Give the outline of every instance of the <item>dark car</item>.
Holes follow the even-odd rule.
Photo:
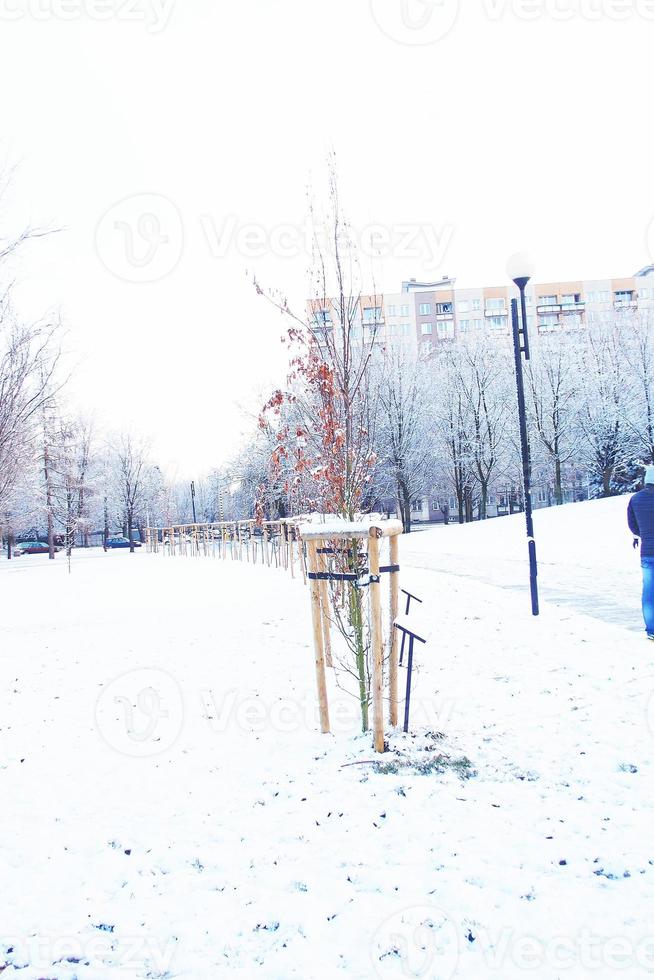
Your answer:
[[[121,536],[114,536],[107,539],[107,547],[112,549],[119,548],[130,548],[130,542],[128,538]],[[141,543],[137,541],[133,541],[134,547],[141,547]]]
[[[47,543],[39,541],[20,541],[15,544],[14,553],[15,555],[28,554],[45,554],[49,553],[49,547]],[[56,546],[53,550],[57,551],[59,550]]]

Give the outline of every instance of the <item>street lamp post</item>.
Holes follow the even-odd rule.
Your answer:
[[[508,274],[518,288],[520,295],[520,318],[518,310],[518,299],[511,299],[511,312],[518,408],[526,521],[530,574],[530,585],[532,612],[534,616],[539,616],[539,606],[536,546],[534,532],[531,492],[531,463],[527,424],[522,357],[523,353],[526,361],[530,359],[525,290],[526,286],[533,274],[533,269],[529,258],[522,253],[514,256],[509,260],[507,267]]]
[[[195,486],[194,481],[191,481],[190,487],[191,493],[192,512],[194,525],[197,524],[196,512],[195,497]]]

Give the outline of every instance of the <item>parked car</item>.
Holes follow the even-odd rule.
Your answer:
[[[121,536],[114,536],[107,539],[107,547],[112,549],[119,548],[130,548],[130,542],[128,538]],[[137,541],[133,541],[134,547],[141,548],[141,543]]]
[[[13,555],[36,554],[46,554],[50,551],[47,542],[33,541],[18,541],[13,548]],[[61,550],[55,546],[54,550],[56,551]]]

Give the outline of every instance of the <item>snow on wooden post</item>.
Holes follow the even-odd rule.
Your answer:
[[[328,733],[330,729],[323,641],[323,630],[321,610],[320,584],[318,579],[312,578],[310,582],[312,618],[316,675],[318,694],[321,730],[324,733]],[[319,570],[316,540],[309,542],[309,569],[315,575]]]
[[[399,609],[399,571],[392,571],[390,573],[390,613],[389,636],[390,649],[389,660],[389,699],[390,703],[389,718],[391,726],[397,726],[398,722],[398,635],[394,625]],[[399,565],[399,539],[397,535],[390,538],[390,561],[391,569],[397,569]]]
[[[372,666],[372,694],[373,714],[374,748],[376,752],[384,752],[383,688],[383,647],[380,572],[379,549],[379,539],[382,535],[382,531],[376,527],[371,527],[369,532],[368,557],[370,580],[370,619]]]

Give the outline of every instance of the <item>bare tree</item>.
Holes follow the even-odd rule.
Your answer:
[[[113,449],[117,465],[117,494],[122,516],[130,543],[130,552],[134,554],[135,548],[134,530],[141,512],[145,494],[147,469],[147,445],[129,433],[121,435],[114,445]]]
[[[577,335],[572,339],[566,333],[554,338],[543,338],[533,346],[531,360],[527,362],[526,375],[527,387],[530,399],[530,413],[539,444],[553,470],[555,502],[560,505],[564,501],[563,474],[565,465],[574,459],[578,451],[575,439],[580,378],[577,350],[579,341]]]
[[[433,474],[433,410],[426,364],[417,354],[395,344],[383,350],[375,365],[379,416],[377,436],[379,466],[389,472],[391,492],[397,500],[405,533],[411,532],[411,501],[428,490]]]

